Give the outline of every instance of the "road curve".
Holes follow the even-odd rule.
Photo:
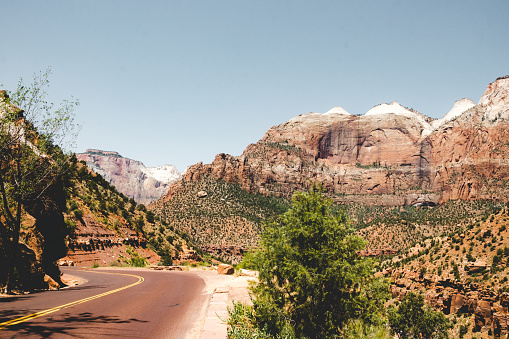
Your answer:
[[[63,272],[88,280],[85,284],[58,291],[49,291],[0,299],[0,338],[61,338],[65,337],[88,338],[193,338],[198,335],[197,320],[202,314],[210,296],[204,292],[205,283],[200,277],[190,272],[158,271],[118,269],[112,270],[83,270],[75,268],[62,268]],[[20,323],[2,328],[1,324],[26,316],[34,315],[40,311],[43,315]],[[63,304],[69,306],[60,309]],[[48,310],[53,313],[43,313]]]

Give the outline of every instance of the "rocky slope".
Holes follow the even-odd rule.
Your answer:
[[[181,176],[177,169],[172,165],[165,165],[152,168],[146,167],[142,162],[123,157],[116,152],[89,149],[84,153],[77,154],[77,158],[86,162],[88,167],[105,178],[110,183],[115,186],[118,191],[133,199],[138,203],[147,204],[158,199],[168,191],[169,184],[181,178]]]
[[[261,232],[262,221],[275,217],[287,210],[288,202],[284,199],[249,193],[241,189],[240,185],[217,180],[209,176],[198,182],[191,182],[181,181],[172,186],[171,190],[166,197],[148,206],[148,209],[153,211],[172,228],[188,233],[196,243],[205,252],[229,262],[238,263],[247,249],[258,244],[258,236]]]
[[[458,322],[473,332],[491,332],[496,335],[509,335],[509,329],[509,223],[508,206],[501,206],[492,213],[485,215],[480,219],[456,230],[446,235],[431,237],[382,263],[385,268],[382,273],[391,278],[393,284],[391,289],[394,296],[400,298],[410,291],[423,294],[429,304],[447,314],[453,315]]]
[[[66,256],[58,262],[62,265],[89,266],[96,265],[102,266],[133,265],[144,262],[151,264],[156,264],[163,261],[167,265],[172,262],[178,263],[186,261],[196,262],[201,259],[187,239],[183,239],[181,234],[165,228],[159,219],[145,209],[145,205],[139,204],[120,193],[102,177],[88,169],[85,163],[76,161],[71,165],[66,177],[64,184],[67,194],[67,201],[65,213],[68,235],[66,240],[68,249]]]

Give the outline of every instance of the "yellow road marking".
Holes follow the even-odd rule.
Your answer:
[[[143,277],[135,275],[118,273],[96,272],[93,273],[113,274],[129,276],[135,277],[139,279],[138,281],[132,284],[113,290],[100,294],[79,300],[66,304],[49,309],[28,315],[8,321],[0,323],[0,329],[1,329],[27,321],[43,316],[53,313],[57,311],[77,305],[92,300],[111,294],[118,292],[142,283],[145,279]]]

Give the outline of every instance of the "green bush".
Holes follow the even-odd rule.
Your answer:
[[[365,240],[353,234],[345,215],[342,211],[335,213],[332,208],[332,200],[324,197],[321,193],[321,189],[313,186],[309,192],[294,194],[292,207],[278,219],[267,225],[261,239],[260,248],[255,254],[253,260],[260,273],[259,284],[254,287],[254,310],[258,327],[273,335],[280,335],[294,332],[297,337],[318,338],[326,338],[340,335],[344,327],[353,319],[359,319],[368,326],[381,324],[384,311],[384,302],[388,297],[388,284],[385,279],[373,277],[374,269],[372,260],[362,257],[357,254],[365,245]]]
[[[126,260],[125,260],[128,265],[135,267],[144,267],[148,264],[147,263],[145,258],[140,256],[139,255],[131,246],[127,246],[126,251],[128,255],[129,253],[130,258]]]
[[[83,211],[81,209],[77,209],[72,212],[72,213],[75,220],[80,220],[83,216]]]
[[[71,200],[67,203],[69,203],[68,211],[72,212],[73,211],[79,208],[79,207],[76,201],[75,200]]]
[[[453,327],[444,314],[438,311],[434,311],[428,306],[424,306],[424,299],[422,295],[409,292],[404,298],[397,308],[392,305],[389,307],[388,314],[389,324],[393,333],[398,335],[401,339],[412,338],[420,338],[429,339],[434,338],[439,339],[448,338],[448,329]]]
[[[148,223],[154,224],[155,222],[155,214],[151,211],[147,211],[146,214],[146,219]]]
[[[291,329],[288,329],[289,332],[281,335],[273,336],[269,335],[265,330],[257,328],[255,315],[253,306],[248,306],[238,302],[233,302],[232,307],[228,307],[228,330],[227,334],[229,339],[267,339],[280,338],[289,339],[295,337]]]

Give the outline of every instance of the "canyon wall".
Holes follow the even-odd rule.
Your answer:
[[[236,157],[225,154],[218,154],[211,164],[200,163],[190,167],[183,177],[183,181],[197,181],[207,175],[233,183],[240,183],[245,191],[289,197],[296,190],[302,190],[309,186],[310,181],[320,181],[337,202],[346,203],[359,201],[376,205],[405,205],[442,203],[451,199],[507,199],[509,191],[506,183],[509,178],[509,77],[503,77],[490,84],[477,105],[467,99],[459,100],[444,118],[435,120],[395,103],[378,105],[362,116],[352,115],[337,107],[326,113],[310,113],[298,116],[285,123],[270,128],[260,141],[247,147],[241,156]]]
[[[166,165],[155,167],[146,167],[142,162],[123,157],[116,152],[89,149],[84,153],[80,153],[76,154],[78,160],[85,161],[90,169],[102,176],[120,192],[139,203],[148,204],[156,200],[168,192],[169,184],[181,178],[179,171],[172,165]]]

